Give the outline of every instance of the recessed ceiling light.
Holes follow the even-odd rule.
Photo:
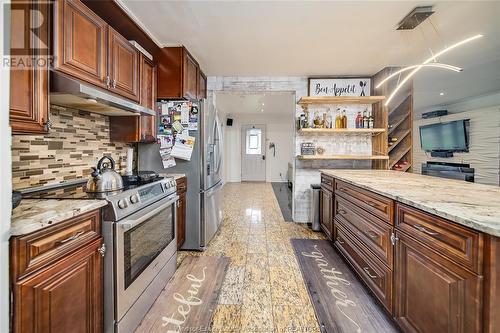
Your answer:
[[[261,112],[264,112],[264,109],[262,107]]]
[[[446,94],[444,92],[439,92],[441,93],[438,95],[443,96]]]

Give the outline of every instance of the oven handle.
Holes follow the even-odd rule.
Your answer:
[[[176,196],[166,202],[160,206],[143,215],[138,219],[130,220],[125,220],[117,223],[124,231],[129,230],[142,223],[146,220],[157,214],[164,209],[169,206],[175,203],[179,198],[177,195]]]

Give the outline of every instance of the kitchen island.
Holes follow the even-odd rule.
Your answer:
[[[338,250],[350,264],[374,295],[405,332],[497,332],[500,326],[500,267],[497,262],[500,256],[500,187],[490,186],[387,170],[336,170],[321,170],[320,219],[322,228]]]

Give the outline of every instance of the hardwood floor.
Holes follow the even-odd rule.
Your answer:
[[[306,225],[293,223],[284,221],[271,185],[267,183],[228,183],[223,188],[223,202],[224,220],[219,233],[212,241],[205,252],[178,252],[179,263],[188,255],[217,256],[226,256],[232,259],[224,281],[213,320],[213,332],[320,332],[309,296],[290,242],[290,238],[323,238],[322,234],[311,231]]]

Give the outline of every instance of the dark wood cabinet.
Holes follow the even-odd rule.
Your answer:
[[[200,71],[198,63],[185,47],[164,47],[154,56],[158,63],[158,98],[161,99],[200,99]],[[202,84],[206,86],[206,82]]]
[[[13,300],[12,307],[14,332],[101,332],[103,325],[103,242],[100,229],[100,211],[96,210],[24,236],[11,238],[11,275]]]
[[[329,239],[332,239],[333,225],[333,197],[332,192],[322,187],[320,191],[320,224],[322,229],[325,233]]]
[[[108,48],[109,60],[109,65],[108,74],[111,80],[109,89],[113,92],[121,95],[135,101],[139,102],[140,98],[139,93],[139,51],[132,46],[127,40],[110,27],[108,27],[108,36],[109,44]]]
[[[65,73],[79,79],[103,88],[107,88],[109,83],[108,76],[107,38],[108,34],[108,26],[103,20],[78,0],[58,0],[54,2],[55,9],[54,24],[54,69]]]
[[[198,88],[198,92],[197,97],[198,95],[198,99],[202,99],[207,98],[207,79],[204,73],[200,70],[199,69]]]
[[[179,199],[177,205],[177,220],[176,224],[177,230],[176,234],[177,240],[177,247],[179,250],[185,241],[186,223],[186,215],[187,203],[186,199],[187,185],[187,181],[186,177],[182,177],[177,179],[177,192]]]
[[[142,115],[137,117],[129,116],[124,116],[110,117],[110,140],[116,142],[138,142],[149,143],[156,142],[156,116]],[[156,65],[143,55],[140,53],[140,104],[155,111],[157,78],[156,71]]]
[[[482,331],[481,304],[482,278],[465,269],[460,265],[449,260],[445,257],[427,248],[403,233],[397,232],[398,241],[396,246],[395,279],[396,290],[395,305],[395,317],[398,322],[405,332],[471,332],[478,332]]]
[[[42,134],[47,132],[49,128],[48,73],[48,65],[44,68],[22,68],[19,61],[17,61],[18,65],[10,70],[10,125],[14,134]],[[11,53],[13,60],[20,60],[29,57],[40,57],[45,58],[49,55],[48,46],[50,24],[48,3],[36,1],[27,2],[15,1],[10,4],[12,9],[25,13],[24,22],[30,22],[34,26],[38,27],[36,39],[23,24],[23,20],[11,20]],[[31,15],[31,11],[38,11],[43,15]],[[20,41],[24,41],[23,45],[17,45]]]

